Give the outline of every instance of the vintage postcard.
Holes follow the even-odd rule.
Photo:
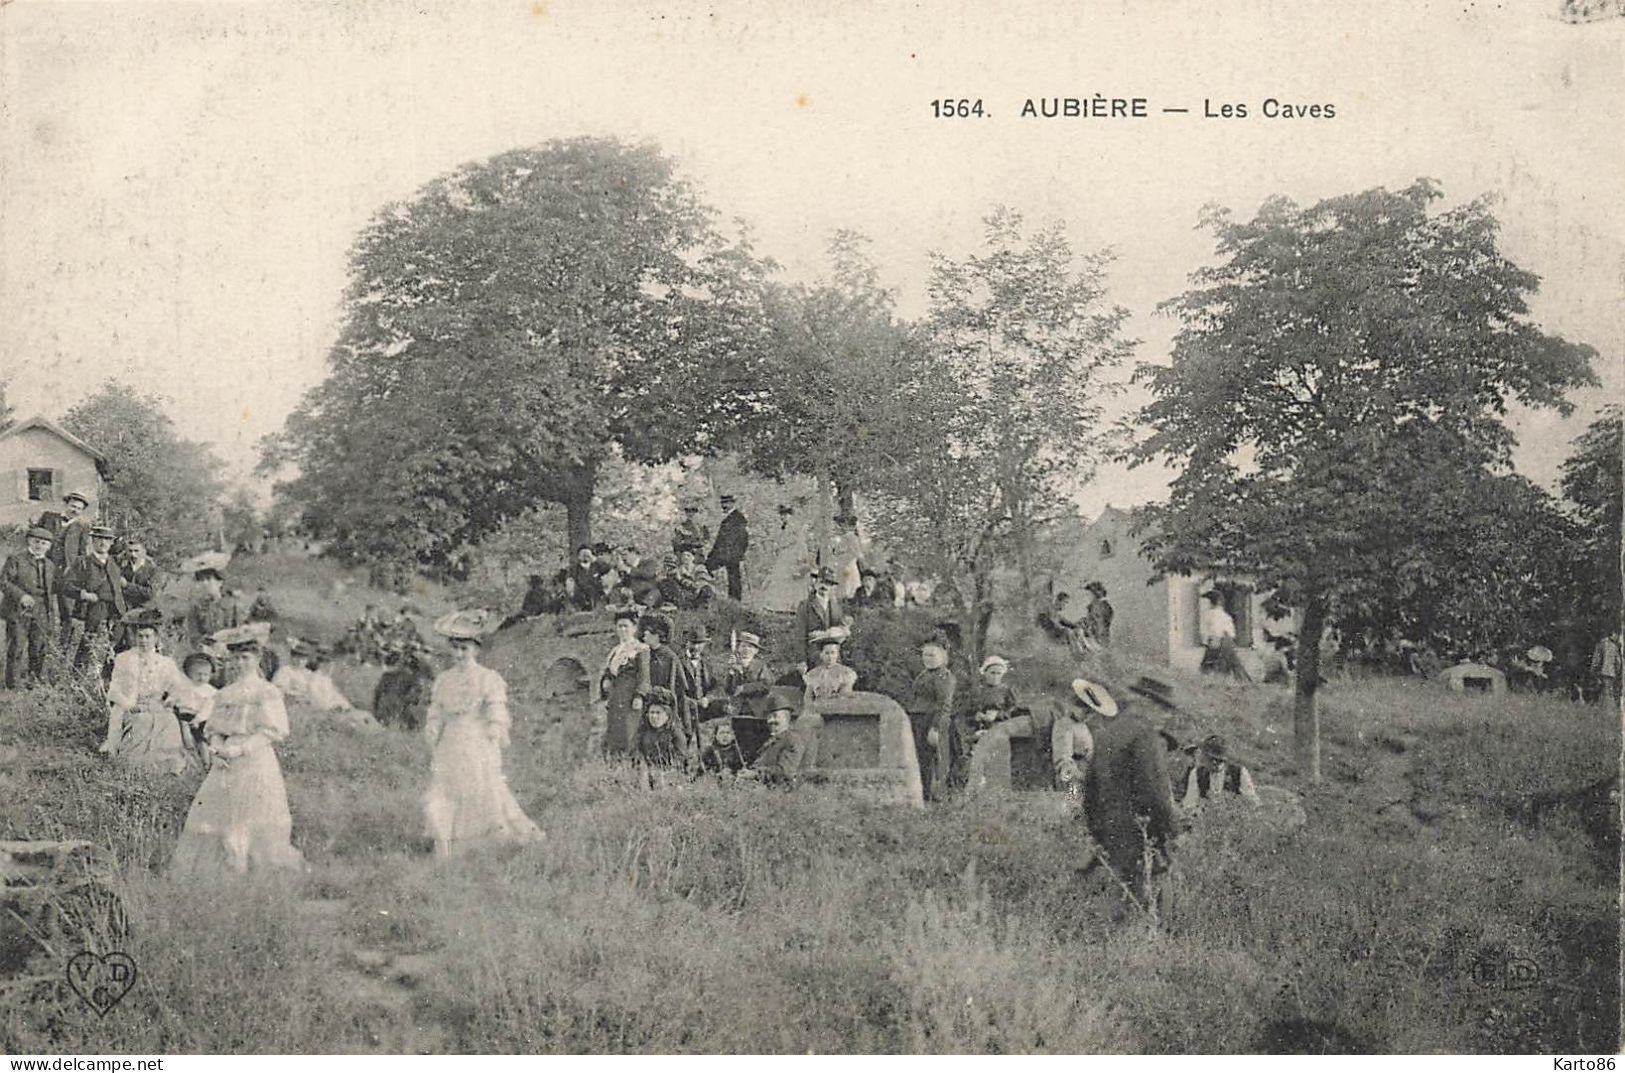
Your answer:
[[[1625,8],[1616,0],[1121,3],[659,2],[201,3],[8,0],[0,10],[0,1041],[16,1069],[187,1068],[188,1055],[1536,1054],[1563,1070],[1610,1071],[1620,1044],[1621,406],[1625,383]]]

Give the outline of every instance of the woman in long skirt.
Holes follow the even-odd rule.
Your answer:
[[[643,699],[651,688],[649,647],[637,639],[638,612],[629,608],[616,611],[614,625],[618,640],[607,656],[600,680],[601,692],[605,700],[607,717],[602,751],[608,756],[628,756],[634,751],[635,739],[642,722]]]
[[[541,840],[542,832],[524,813],[509,789],[501,768],[501,750],[508,745],[510,723],[505,682],[498,673],[479,664],[477,658],[490,616],[483,612],[453,612],[436,622],[435,630],[450,641],[455,657],[454,666],[438,675],[433,682],[424,733],[434,749],[430,783],[425,799],[426,828],[439,857],[480,844],[521,843]]]
[[[134,647],[116,655],[108,688],[109,720],[106,737],[99,749],[121,762],[152,771],[179,774],[185,770],[192,755],[187,737],[170,704],[189,698],[192,688],[172,659],[158,651],[158,631],[163,616],[156,608],[143,608],[127,613],[120,622],[135,635]]]
[[[291,845],[291,820],[283,777],[272,746],[288,735],[288,721],[281,693],[260,675],[260,649],[268,641],[269,625],[260,623],[220,630],[214,638],[226,647],[229,683],[205,701],[194,722],[201,723],[212,760],[208,773],[193,802],[175,852],[171,868],[178,873],[304,868],[302,854]]]

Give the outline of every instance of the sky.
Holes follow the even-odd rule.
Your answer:
[[[252,469],[256,446],[324,375],[354,235],[376,211],[460,164],[552,138],[587,134],[658,143],[725,218],[742,217],[791,281],[821,275],[825,239],[838,227],[863,231],[905,314],[923,312],[930,251],[969,253],[987,211],[1008,204],[1036,224],[1063,221],[1078,249],[1113,248],[1110,297],[1129,309],[1140,360],[1165,361],[1175,325],[1153,313],[1213,251],[1196,218],[1207,202],[1249,216],[1268,195],[1303,201],[1433,177],[1451,203],[1493,195],[1507,254],[1544,280],[1532,312],[1546,329],[1598,348],[1600,388],[1579,393],[1574,417],[1516,412],[1520,469],[1545,483],[1599,404],[1625,395],[1625,138],[1625,19],[1574,26],[1557,18],[1557,1],[1120,3],[719,3],[525,2],[383,5],[0,2],[0,374],[18,414],[57,417],[110,376],[164,398],[183,435],[211,443],[239,476]],[[1085,512],[1160,498],[1167,474],[1110,467],[1075,496]],[[1147,118],[1020,118],[1026,98],[1146,97]],[[1263,117],[1264,99],[1334,105],[1335,119]],[[934,118],[932,99],[981,99],[983,118]],[[1248,118],[1207,118],[1205,104],[1247,103]]]

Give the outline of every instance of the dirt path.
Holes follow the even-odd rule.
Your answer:
[[[446,1054],[455,1046],[452,1032],[424,1013],[416,996],[423,982],[439,965],[432,951],[397,951],[354,943],[344,936],[339,922],[351,904],[346,898],[301,898],[301,911],[312,928],[324,929],[335,936],[345,952],[341,960],[331,969],[347,992],[377,1014],[365,1024],[371,1045],[380,1053],[415,1054]]]

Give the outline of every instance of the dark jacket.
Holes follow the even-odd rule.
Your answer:
[[[793,726],[778,737],[770,740],[752,765],[765,784],[795,785],[811,766],[813,757],[811,741],[807,733],[798,727]]]
[[[730,696],[736,695],[746,686],[754,683],[763,686],[771,686],[775,679],[775,675],[765,662],[758,656],[745,666],[730,665],[726,672],[724,690]]]
[[[576,610],[591,611],[605,604],[605,592],[603,586],[602,576],[595,571],[593,563],[584,568],[578,563],[573,563],[570,568],[570,575],[574,583],[574,592],[571,597],[571,601]]]
[[[635,738],[633,751],[635,759],[646,764],[670,767],[681,766],[683,759],[683,747],[674,725],[668,722],[664,727],[657,729],[650,727],[646,722],[641,724]]]
[[[672,723],[677,727],[685,740],[692,736],[692,731],[697,722],[697,711],[694,703],[695,691],[689,667],[685,659],[680,657],[668,644],[649,650],[649,683],[651,687],[664,687],[670,689],[676,698],[676,709],[673,713]]]
[[[838,593],[831,591],[827,606],[820,606],[815,596],[811,593],[798,604],[795,615],[796,642],[809,652],[808,637],[814,632],[842,625],[845,617],[842,600]]]
[[[68,604],[71,617],[84,620],[88,629],[96,629],[121,617],[128,609],[123,593],[124,579],[118,566],[111,557],[99,562],[87,556],[79,559],[64,575],[61,587],[62,599]],[[95,593],[97,598],[93,603],[83,600],[82,593]]]
[[[1084,777],[1084,816],[1090,833],[1105,853],[1107,862],[1124,882],[1145,879],[1142,867],[1146,839],[1157,850],[1163,850],[1182,826],[1172,799],[1162,740],[1145,721],[1130,711],[1113,718],[1090,723],[1095,750]],[[1147,827],[1142,839],[1141,822]]]
[[[743,513],[736,509],[726,515],[719,524],[716,536],[705,564],[710,569],[728,565],[736,565],[743,562],[749,546],[748,522]]]
[[[158,578],[156,565],[149,559],[144,561],[139,568],[126,568],[124,591],[126,603],[133,608],[147,606],[152,600],[156,591]]]
[[[39,565],[26,553],[10,555],[0,567],[0,616],[10,621],[43,616],[48,622],[54,618],[55,604],[58,595],[59,577],[56,565],[47,557],[39,560]],[[32,597],[34,606],[25,610],[20,599],[25,595]],[[40,566],[43,566],[44,577],[42,584]]]
[[[60,571],[65,572],[86,555],[89,545],[89,534],[92,522],[85,514],[70,520],[58,515],[61,520],[59,526],[45,526],[56,530],[56,539],[48,555],[58,566]],[[52,512],[41,517],[43,522]]]

